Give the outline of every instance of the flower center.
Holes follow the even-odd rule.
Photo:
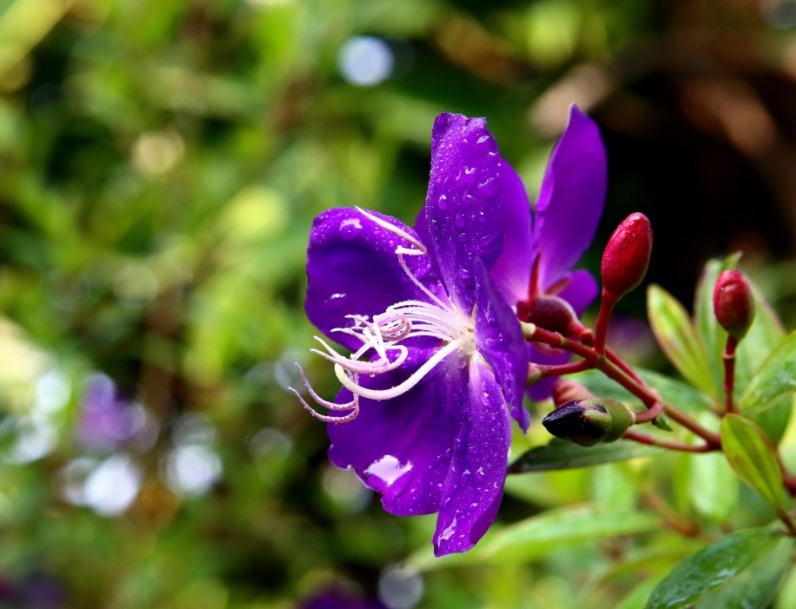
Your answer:
[[[331,411],[345,413],[333,416],[320,414],[303,399],[295,389],[289,388],[315,417],[330,423],[343,423],[355,419],[359,411],[359,399],[388,400],[404,394],[415,386],[442,361],[455,352],[459,352],[470,358],[475,352],[474,319],[465,315],[449,302],[445,302],[433,293],[412,274],[404,259],[404,255],[426,255],[426,248],[416,239],[401,229],[363,210],[359,210],[365,217],[410,243],[414,248],[398,246],[395,251],[404,273],[430,300],[406,300],[390,305],[386,310],[372,317],[361,315],[346,315],[354,323],[349,327],[331,329],[356,338],[362,345],[353,353],[345,357],[319,336],[314,337],[323,349],[309,350],[333,363],[336,376],[342,385],[354,395],[351,401],[341,404],[325,400],[314,391],[300,366],[297,364],[303,383],[315,402]],[[360,375],[374,377],[400,368],[407,361],[409,350],[404,341],[422,336],[440,340],[440,347],[403,382],[385,389],[373,389],[360,384]]]

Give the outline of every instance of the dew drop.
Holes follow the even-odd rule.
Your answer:
[[[355,238],[358,233],[362,228],[360,219],[356,218],[349,218],[340,222],[339,231],[340,236],[349,240]]]
[[[494,177],[489,177],[483,181],[478,184],[478,188],[481,189],[483,195],[491,195],[495,193],[497,189],[497,183]]]
[[[439,196],[438,202],[438,206],[440,210],[446,210],[448,206],[447,203],[447,196],[443,194]]]

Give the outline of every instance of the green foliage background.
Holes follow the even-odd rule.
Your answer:
[[[431,124],[442,110],[484,117],[534,195],[552,144],[574,100],[602,126],[611,165],[609,201],[598,242],[631,210],[645,211],[657,232],[651,278],[688,303],[702,261],[737,249],[788,322],[794,320],[792,262],[796,214],[796,114],[796,47],[786,12],[752,0],[496,0],[0,0],[0,459],[0,589],[20,590],[8,606],[37,606],[30,591],[50,585],[59,607],[234,609],[290,607],[334,584],[373,597],[380,571],[429,546],[434,517],[402,519],[386,515],[349,474],[327,464],[324,426],[306,415],[284,386],[296,382],[292,361],[301,361],[324,394],[335,392],[329,370],[306,354],[314,330],[302,315],[304,247],[312,218],[327,207],[361,205],[412,221],[425,197]],[[496,530],[547,510],[543,539],[531,530],[526,546],[507,550],[503,560],[436,568],[423,562],[425,591],[420,607],[641,607],[650,587],[705,538],[678,535],[661,524],[697,521],[709,538],[731,519],[758,524],[771,517],[764,503],[742,489],[740,513],[727,513],[721,488],[695,508],[687,496],[727,464],[704,460],[698,466],[670,456],[571,472],[523,474],[512,479]],[[108,518],[65,500],[66,466],[80,458],[96,465],[111,454],[83,447],[75,431],[89,373],[108,374],[125,397],[143,405],[158,430],[149,445],[124,449],[144,476],[136,499],[124,514]],[[163,473],[187,421],[201,421],[206,446],[223,466],[219,480],[206,493],[179,493]],[[384,83],[364,88],[345,81],[337,65],[340,48],[352,36],[382,36],[396,52],[396,70]],[[44,433],[46,451],[22,458],[19,450]],[[626,304],[623,312],[643,317],[643,289]],[[644,342],[634,342],[648,365],[666,367]],[[536,425],[517,450],[548,440]],[[583,263],[595,268],[599,247]],[[660,480],[662,498],[648,487]]]

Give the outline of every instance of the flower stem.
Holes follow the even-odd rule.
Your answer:
[[[709,452],[715,449],[712,446],[706,443],[692,445],[676,440],[671,440],[662,438],[658,438],[630,430],[624,434],[623,438],[647,445],[659,447],[682,452],[699,453]]]
[[[723,384],[725,395],[725,413],[731,413],[735,411],[734,402],[734,395],[735,356],[738,340],[732,336],[728,336],[723,356],[724,368],[724,380]]]
[[[604,289],[602,291],[599,313],[596,321],[594,337],[594,349],[596,353],[600,354],[604,352],[609,322],[615,305],[618,299],[611,293]]]
[[[544,343],[549,346],[566,350],[583,358],[588,363],[573,366],[577,372],[595,367],[639,398],[648,409],[652,409],[656,403],[660,402],[666,415],[696,435],[702,438],[714,449],[721,448],[721,440],[720,436],[701,425],[697,420],[673,406],[661,400],[659,395],[636,374],[628,370],[629,366],[616,355],[598,352],[597,345],[600,331],[598,322],[598,328],[595,334],[595,347],[590,347],[565,337],[561,334],[540,328],[534,324],[521,322],[521,327],[527,341]],[[560,366],[543,367],[543,374],[547,376],[572,371]],[[601,318],[603,315],[603,308],[601,304]],[[602,301],[610,302],[610,298]],[[610,316],[610,310],[606,315]]]

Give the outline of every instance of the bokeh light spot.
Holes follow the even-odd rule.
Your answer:
[[[350,83],[361,86],[374,86],[388,79],[393,72],[395,64],[395,57],[388,43],[379,38],[371,36],[357,36],[351,38],[343,44],[339,52],[338,63],[342,76]]]

